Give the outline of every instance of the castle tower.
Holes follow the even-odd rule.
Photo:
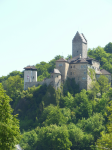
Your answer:
[[[82,58],[87,58],[87,41],[84,35],[82,34],[84,33],[79,33],[78,30],[72,41],[72,58],[77,57],[75,56],[80,56],[81,53]]]
[[[37,69],[33,66],[28,66],[23,69],[25,69],[24,72],[24,90],[25,88],[25,83],[28,82],[37,82]]]
[[[60,72],[62,76],[62,81],[66,80],[68,76],[69,66],[69,64],[67,60],[63,58],[60,58],[60,59],[56,61],[56,70],[57,68]]]

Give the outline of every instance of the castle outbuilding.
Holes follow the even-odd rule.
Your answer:
[[[87,41],[83,33],[81,33],[77,32],[72,41],[72,59],[69,59],[67,60],[63,58],[60,58],[60,59],[56,61],[56,67],[51,74],[51,78],[47,78],[43,80],[45,81],[39,82],[37,82],[37,69],[33,66],[28,66],[23,69],[25,69],[24,74],[24,88],[25,90],[29,88],[28,87],[36,86],[45,84],[49,85],[49,84],[53,86],[56,90],[59,86],[60,88],[61,83],[65,81],[68,78],[74,78],[77,84],[79,84],[80,90],[82,89],[86,89],[86,90],[90,89],[90,87],[92,80],[89,74],[88,73],[90,69],[88,68],[92,68],[95,72],[96,74],[96,78],[98,78],[101,74],[106,76],[109,80],[109,83],[111,83],[111,75],[108,71],[104,70],[106,69],[100,70],[100,63],[96,60],[92,58],[87,57]]]

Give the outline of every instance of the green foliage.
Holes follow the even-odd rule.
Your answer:
[[[70,150],[70,148],[72,144],[70,140],[69,139],[69,134],[66,126],[62,126],[50,125],[51,126],[43,127],[39,130],[38,138],[37,149],[46,150]]]
[[[108,107],[108,112],[109,110],[110,114],[108,117],[108,121],[107,126],[108,132],[106,132],[102,131],[101,134],[101,138],[98,139],[96,143],[99,150],[100,149],[105,149],[103,148],[108,149],[106,148],[111,149],[112,149],[112,101],[110,107]]]
[[[75,149],[83,149],[90,150],[90,146],[93,142],[94,141],[94,137],[90,134],[84,133],[83,130],[76,126],[76,125],[72,123],[68,125],[68,129],[70,137],[70,141],[72,142],[72,147],[70,148],[74,150]]]
[[[102,93],[106,92],[109,88],[110,87],[109,83],[108,78],[103,75],[100,75],[99,79],[98,77],[98,82],[100,86],[99,88],[100,90],[101,96],[102,94]]]
[[[4,88],[9,96],[14,100],[10,103],[14,109],[14,114],[19,114],[17,119],[20,119],[20,128],[22,133],[23,131],[23,136],[20,143],[21,147],[25,150],[30,150],[35,149],[42,150],[46,149],[51,150],[75,150],[73,149],[87,150],[98,149],[95,147],[95,143],[99,138],[99,141],[107,142],[109,145],[102,145],[105,147],[109,147],[111,142],[110,143],[109,138],[112,139],[111,136],[112,127],[111,122],[111,110],[110,103],[112,103],[112,89],[108,85],[108,79],[103,76],[99,77],[98,81],[95,80],[95,73],[91,68],[88,73],[93,81],[91,86],[91,90],[82,90],[79,94],[79,86],[76,84],[74,79],[67,79],[60,89],[56,90],[51,86],[43,85],[41,86],[28,88],[28,90],[23,91],[23,72],[13,71],[8,76],[4,76],[0,78],[0,80],[3,84]],[[90,48],[88,52],[89,57],[96,59],[101,62],[101,67],[112,73],[112,54],[108,53],[101,47],[96,47],[98,48],[91,50]],[[58,55],[48,63],[42,61],[38,64],[35,65],[38,70],[38,81],[41,81],[45,78],[49,78],[51,73],[55,67],[55,62],[63,56]],[[7,122],[6,118],[6,126],[8,125],[6,132],[6,134],[10,126],[10,122]],[[17,133],[16,130],[13,133],[12,128],[10,134]],[[4,108],[4,114],[8,114],[7,113]],[[3,128],[0,128],[0,132],[1,134]],[[66,59],[72,56],[68,55]],[[16,120],[14,125],[18,124]],[[11,116],[13,121],[14,116]],[[19,140],[19,135],[16,141]],[[0,141],[2,139],[0,134]],[[109,124],[106,127],[105,124]],[[2,113],[0,115],[3,116]],[[12,113],[12,111],[9,112]],[[18,130],[19,133],[19,127]],[[102,143],[101,142],[100,147]]]
[[[100,62],[101,68],[105,69],[111,73],[112,73],[112,54],[110,53],[106,53],[106,50],[105,52],[104,48],[98,46],[97,48],[91,49],[88,50],[88,56],[97,60]]]
[[[112,43],[110,41],[104,48],[104,50],[108,53],[112,53]]]
[[[50,74],[56,66],[55,65],[56,60],[60,59],[62,56],[58,55],[56,57],[49,62],[47,63],[43,61],[38,64],[37,63],[35,67],[37,68],[38,72],[38,81],[41,81],[45,78],[50,78]]]
[[[11,76],[6,80],[3,82],[2,81],[3,85],[4,89],[5,89],[8,96],[14,100],[14,98],[15,100],[17,96],[19,91],[21,92],[23,89],[23,85],[24,87],[23,83],[23,79],[18,75],[14,76]]]
[[[74,98],[74,102],[73,106],[75,109],[74,110],[76,118],[76,120],[83,118],[81,117],[87,118],[91,116],[92,114],[92,110],[93,112],[92,107],[91,101],[89,101],[87,94],[85,89],[83,89],[80,93],[76,94]]]
[[[91,68],[89,68],[88,74],[92,80],[92,82],[95,78],[95,70]]]
[[[100,136],[100,132],[105,130],[105,128],[103,124],[104,120],[103,115],[96,113],[97,114],[93,114],[93,116],[92,116],[86,120],[85,119],[79,120],[78,124],[77,125],[77,126],[87,133],[90,134],[92,134],[96,142],[96,139]]]
[[[9,150],[7,149],[11,150],[13,149],[15,145],[19,143],[21,137],[19,127],[19,121],[17,119],[17,115],[12,116],[13,111],[9,103],[11,100],[6,94],[6,93],[3,89],[1,82],[0,84],[0,149],[3,150]]]
[[[72,94],[73,94],[73,96],[77,93],[79,93],[79,85],[76,84],[75,79],[72,79],[68,78],[65,82],[63,86],[63,95],[66,96],[68,92]]]
[[[65,117],[61,111],[62,110],[58,108],[60,107],[51,105],[47,107],[46,107],[43,112],[41,118],[40,119],[42,123],[43,121],[43,125],[46,126],[46,125],[49,126],[51,124],[61,125],[66,123],[67,121],[66,117]]]
[[[68,59],[72,59],[72,55],[69,54],[65,59],[68,60]]]
[[[35,146],[37,142],[38,138],[37,134],[36,134],[35,130],[31,130],[33,131],[25,132],[24,131],[22,138],[20,142],[21,147],[25,150],[31,150],[37,148]]]

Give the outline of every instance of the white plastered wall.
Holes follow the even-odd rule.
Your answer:
[[[32,71],[32,82],[37,82],[37,71]]]

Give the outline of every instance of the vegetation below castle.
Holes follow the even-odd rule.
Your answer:
[[[79,92],[79,88],[73,79],[68,79],[61,87],[61,89],[56,90],[51,86],[46,87],[46,85],[35,87],[29,88],[25,92],[23,89],[23,72],[13,71],[8,76],[0,78],[0,82],[2,83],[5,90],[7,94],[13,100],[10,104],[14,110],[14,115],[19,113],[18,118],[20,121],[20,129],[22,134],[22,138],[20,142],[21,147],[25,150],[73,150],[77,149],[84,150],[96,150],[100,147],[112,148],[111,142],[112,140],[112,127],[111,123],[112,119],[112,88],[109,87],[107,78],[103,76],[100,76],[99,80],[92,83],[92,89],[87,91],[83,89],[83,90]],[[98,47],[92,50],[90,48],[88,51],[88,56],[93,58],[97,60],[101,63],[101,67],[112,73],[112,49],[110,50],[112,43],[108,43],[104,48]],[[55,61],[62,56],[57,56],[48,63],[42,61],[40,64],[36,64],[38,71],[38,81],[50,77],[50,73],[55,67]]]

